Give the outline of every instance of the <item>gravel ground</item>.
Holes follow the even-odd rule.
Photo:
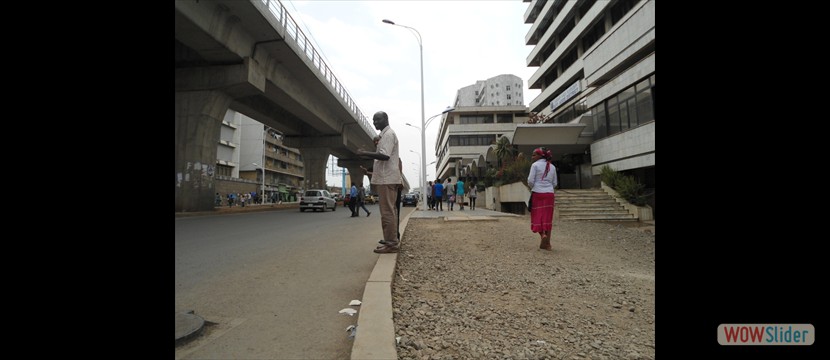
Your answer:
[[[400,359],[651,359],[655,357],[654,299],[654,226],[626,225],[614,223],[563,221],[555,220],[552,239],[553,251],[539,250],[539,235],[530,231],[529,216],[505,217],[492,221],[468,221],[446,222],[442,219],[410,219],[398,259],[392,290],[394,321]]]

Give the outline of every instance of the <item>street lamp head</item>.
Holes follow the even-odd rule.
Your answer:
[[[453,107],[448,106],[447,109],[445,109],[442,113],[442,114],[450,112],[455,110],[455,108]]]
[[[392,21],[387,19],[383,19],[382,22],[394,25],[396,24]]]

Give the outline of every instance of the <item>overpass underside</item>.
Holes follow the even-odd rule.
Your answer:
[[[354,154],[357,149],[375,150],[372,138],[376,133],[362,113],[355,113],[353,104],[347,104],[342,95],[342,87],[336,88],[290,37],[286,40],[285,29],[273,25],[277,19],[261,9],[258,1],[226,1],[205,0],[198,2],[176,2],[175,75],[175,148],[176,212],[212,210],[215,191],[215,168],[222,121],[226,112],[232,109],[281,132],[284,136],[284,145],[299,149],[303,158],[306,183],[326,187],[325,168],[330,153],[342,160],[338,165],[348,168],[354,182],[359,182],[363,175],[360,165],[370,168],[373,161],[359,158]]]

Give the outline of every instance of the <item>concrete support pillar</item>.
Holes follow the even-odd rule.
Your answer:
[[[347,168],[349,172],[349,176],[352,184],[358,185],[358,184],[362,183],[365,188],[368,184],[363,181],[365,175],[363,170],[358,166],[348,166]]]
[[[220,91],[180,91],[175,94],[175,212],[204,211],[213,210],[214,206],[215,185],[214,181],[218,142],[220,137],[221,123],[232,99]]]
[[[363,183],[364,188],[370,184],[364,180],[364,176],[368,176],[370,183],[372,176],[365,174],[361,166],[371,170],[375,161],[371,159],[338,159],[337,166],[347,168],[349,172],[351,182],[355,184],[359,183]]]
[[[299,150],[303,158],[304,170],[304,179],[303,190],[310,189],[326,189],[327,187],[325,170],[330,152],[328,148],[317,147],[309,148],[304,148],[300,147]]]

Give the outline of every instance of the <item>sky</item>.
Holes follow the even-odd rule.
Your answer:
[[[421,136],[418,129],[407,125],[421,126],[421,49],[414,31],[403,27],[382,23],[384,19],[416,29],[421,37],[423,50],[424,120],[440,113],[453,104],[458,90],[498,75],[511,74],[523,79],[525,105],[541,92],[527,89],[527,81],[537,68],[526,66],[526,59],[533,47],[525,45],[524,39],[531,25],[524,23],[524,14],[529,4],[518,0],[472,0],[458,1],[420,0],[416,1],[282,0],[283,4],[371,123],[372,115],[379,110],[388,113],[390,126],[399,137],[399,148],[404,174],[413,188],[420,184]],[[436,161],[435,146],[440,121],[439,116],[430,122],[425,133],[426,164]],[[340,168],[336,166],[333,173],[330,159],[327,178],[328,186],[341,186]],[[435,164],[427,165],[427,180],[435,179]]]

